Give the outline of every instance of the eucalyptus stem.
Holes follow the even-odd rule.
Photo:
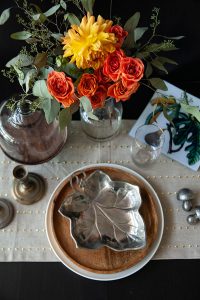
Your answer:
[[[164,93],[159,92],[155,89],[150,86],[151,85],[145,84],[145,83],[141,81],[140,83],[145,86],[152,90],[153,92],[154,90],[154,94],[156,92],[162,96],[165,97],[167,96],[163,94]]]
[[[156,90],[149,85],[144,83],[144,82],[141,81],[140,83],[145,86],[154,91],[155,93]]]
[[[152,29],[152,34],[148,40],[139,50],[140,51],[146,47],[152,40],[156,35],[155,36],[156,30],[157,28],[160,23],[159,19],[158,21],[159,10],[161,9],[154,7],[153,12],[155,13],[153,14],[152,14],[151,18],[153,21],[152,25],[151,23],[150,25]]]

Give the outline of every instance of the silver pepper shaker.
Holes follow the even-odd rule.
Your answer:
[[[185,188],[183,188],[177,192],[177,200],[182,201],[182,207],[184,211],[190,211],[192,208],[192,201],[194,198],[194,194],[191,189]]]

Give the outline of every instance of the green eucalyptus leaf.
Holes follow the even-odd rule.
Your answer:
[[[63,58],[62,56],[57,56],[56,59],[56,64],[58,68],[60,68],[62,64]]]
[[[137,53],[137,57],[144,59],[149,57],[151,53],[155,54],[162,51],[170,51],[179,49],[177,48],[176,48],[172,41],[168,40],[160,43],[152,43],[146,46],[141,52]]]
[[[160,70],[166,72],[164,73],[168,74],[168,72],[164,66],[163,63],[162,63],[156,58],[152,60],[151,63],[154,67]]]
[[[49,121],[50,123],[58,116],[60,109],[60,104],[57,100],[53,99],[51,101],[51,112],[49,117]]]
[[[62,109],[59,114],[59,125],[61,130],[63,130],[71,121],[72,117],[71,115],[70,108],[64,108],[66,109]]]
[[[83,108],[86,113],[91,112],[92,112],[93,108],[92,110],[92,106],[91,103],[88,97],[84,96],[80,97],[82,98],[79,98],[81,104]]]
[[[187,113],[192,115],[194,117],[200,122],[200,114],[199,107],[188,105],[183,103],[179,103],[181,104],[181,108]]]
[[[59,8],[60,8],[60,4],[58,4],[54,6],[44,13],[45,16],[48,17],[56,13]]]
[[[124,29],[129,32],[135,29],[137,26],[139,22],[140,18],[140,12],[136,12],[133,16],[128,19],[124,26]]]
[[[8,8],[6,9],[1,13],[0,18],[0,25],[1,25],[5,24],[7,20],[8,20],[10,16],[10,12],[11,8]]]
[[[35,58],[34,61],[34,63],[33,63],[36,68],[39,69],[46,66],[47,62],[47,53],[45,52],[41,52],[43,53],[38,53]]]
[[[84,9],[88,12],[90,12],[91,15],[93,15],[93,8],[95,1],[96,0],[81,0],[82,5]]]
[[[128,35],[125,40],[123,44],[123,48],[124,47],[129,49],[134,47],[135,45],[135,30],[139,22],[140,16],[140,12],[136,12],[133,16],[128,19],[124,26],[124,28],[128,33]]]
[[[70,76],[76,79],[79,78],[79,77],[82,73],[82,71],[78,68],[77,67],[75,64],[71,63],[67,63],[67,64],[63,66],[63,71],[69,75]]]
[[[35,38],[28,38],[26,41],[26,43],[30,44],[37,43],[39,40]]]
[[[60,3],[61,7],[65,10],[67,9],[67,6],[64,0],[61,0]]]
[[[41,106],[41,110],[42,108],[45,114],[45,117],[48,124],[49,122],[48,123],[51,107],[51,99],[47,98],[44,98],[40,97],[41,101],[40,108]]]
[[[44,23],[46,21],[47,17],[48,16],[45,16],[42,12],[37,14],[36,14],[31,17],[36,21],[41,21],[39,22]]]
[[[6,67],[10,68],[10,67],[15,65],[19,67],[23,67],[32,65],[33,63],[34,58],[32,56],[24,54],[20,54],[18,55],[10,60],[10,61],[6,63]]]
[[[41,98],[41,108],[43,109],[45,116],[45,118],[48,124],[52,122],[50,122],[51,118],[51,99],[47,98]]]
[[[10,37],[13,39],[20,40],[24,40],[29,39],[32,35],[30,32],[26,31],[22,31],[20,32],[16,32],[11,34]]]
[[[24,83],[26,87],[26,93],[29,91],[31,82],[37,74],[37,71],[34,69],[30,69],[26,74],[24,79]]]
[[[136,53],[136,57],[141,58],[139,59],[144,59],[149,57],[150,56],[150,52],[146,51],[143,51]]]
[[[166,63],[171,64],[178,65],[177,62],[174,61],[174,60],[164,57],[159,56],[158,55],[157,60],[164,64]]]
[[[56,100],[47,98],[42,98],[41,101],[41,107],[43,110],[44,111],[46,120],[48,124],[49,124],[54,121],[54,120],[57,116],[59,112],[60,108],[60,104]]]
[[[165,52],[177,50],[179,49],[174,45],[172,45],[165,48],[166,47],[162,47],[164,48],[159,51],[167,51]]]
[[[173,37],[161,36],[164,38],[172,40],[179,40],[185,37],[186,36],[179,36]]]
[[[153,69],[150,63],[148,62],[147,61],[145,73],[146,78],[150,77],[153,71]]]
[[[63,34],[57,33],[52,33],[51,36],[56,39],[56,40],[61,41],[61,39],[63,36]]]
[[[136,29],[135,27],[134,34],[134,41],[137,42],[143,35],[148,29],[148,27],[137,27]]]
[[[34,85],[33,88],[33,95],[40,98],[52,99],[52,97],[47,88],[46,81],[44,80],[37,80]]]
[[[98,121],[99,120],[97,116],[92,113],[94,112],[89,111],[91,112],[87,112],[87,114],[90,119]]]
[[[158,78],[150,78],[149,81],[154,88],[162,90],[167,91],[168,89],[165,83],[162,79]]]
[[[38,21],[40,19],[41,13],[37,13],[39,14],[36,14],[32,16],[33,20]]]
[[[53,71],[54,69],[51,67],[44,68],[44,67],[40,69],[39,78],[40,79],[47,79],[49,73]]]
[[[64,15],[64,19],[67,20],[68,20],[68,21],[71,25],[76,24],[76,25],[80,25],[80,20],[72,13],[68,13]]]
[[[25,76],[23,71],[18,68],[18,67],[14,65],[13,67],[16,72],[18,76],[18,80],[21,86],[23,85]]]

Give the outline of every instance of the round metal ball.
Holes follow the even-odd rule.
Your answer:
[[[192,204],[190,200],[185,200],[187,201],[183,201],[182,206],[183,210],[186,211],[190,211],[192,208]]]
[[[177,192],[177,200],[181,201],[185,201],[194,199],[194,193],[192,192],[193,191],[187,188],[184,188],[180,190]]]
[[[200,220],[200,206],[196,206],[195,209],[195,213],[198,219]]]
[[[199,220],[198,219],[196,215],[196,214],[192,215],[189,215],[187,218],[187,220],[188,224],[193,225],[197,224]]]

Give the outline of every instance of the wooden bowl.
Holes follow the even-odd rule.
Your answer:
[[[99,164],[88,166],[80,169],[75,173],[78,174],[84,172],[88,175],[98,169],[108,174],[112,180],[118,180],[127,182],[131,184],[138,185],[140,189],[142,200],[142,204],[139,211],[143,218],[146,228],[147,242],[145,248],[139,250],[117,251],[111,249],[107,247],[103,247],[95,250],[81,248],[77,248],[70,231],[70,221],[57,212],[61,204],[68,194],[72,192],[69,181],[72,174],[66,177],[55,190],[50,200],[47,212],[46,220],[47,234],[51,245],[58,258],[68,267],[79,274],[92,279],[107,280],[117,279],[126,276],[140,269],[154,254],[161,240],[163,228],[163,218],[162,209],[158,198],[154,190],[145,179],[135,172],[127,168],[120,166],[108,164]]]

